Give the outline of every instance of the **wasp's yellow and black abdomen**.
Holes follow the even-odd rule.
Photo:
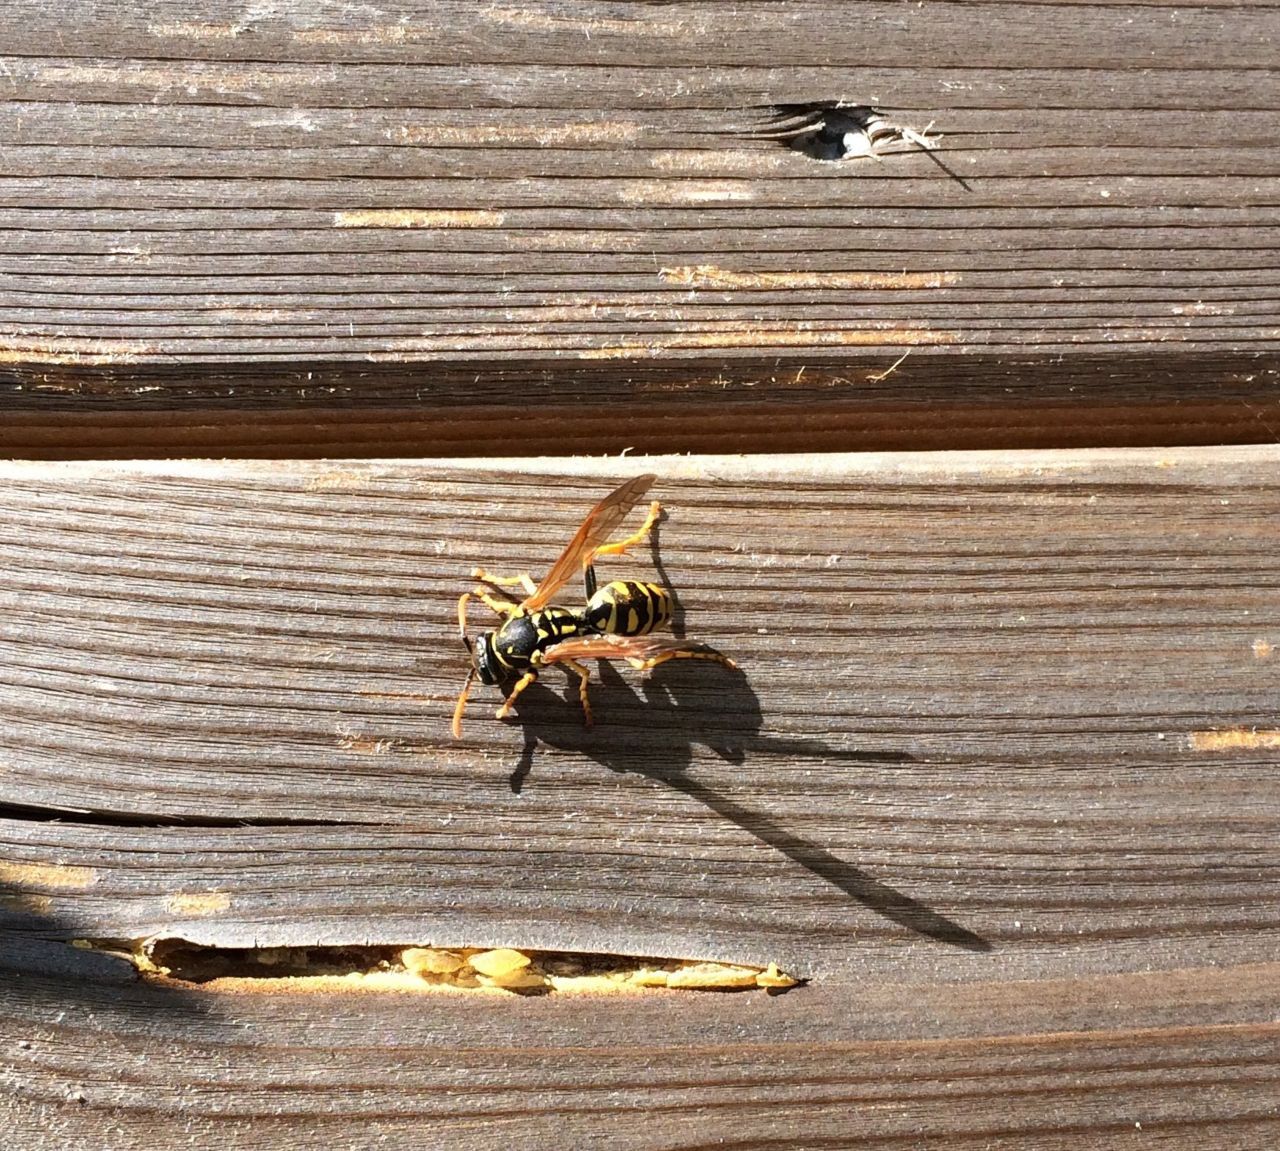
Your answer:
[[[583,614],[584,623],[592,631],[623,636],[641,636],[668,622],[673,614],[670,594],[663,588],[653,584],[631,581],[613,581],[594,591]]]

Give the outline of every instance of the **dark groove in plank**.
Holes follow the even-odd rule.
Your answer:
[[[6,802],[0,805],[0,820],[71,825],[142,828],[177,827],[204,828],[229,827],[342,826],[342,820],[222,818],[163,816],[138,817],[125,814],[84,811]]]

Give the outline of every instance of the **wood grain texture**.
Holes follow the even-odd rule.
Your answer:
[[[466,4],[155,3],[136,8],[13,0],[0,23],[0,455],[89,462],[0,464],[0,1131],[21,1151],[196,1146],[277,1150],[380,1147],[807,1148],[1262,1148],[1278,1141],[1280,861],[1276,447],[1171,448],[1280,441],[1276,273],[1280,4],[1205,2]],[[652,548],[610,566],[675,588],[680,629],[718,644],[741,667],[598,668],[595,730],[581,728],[571,686],[550,674],[502,725],[494,690],[478,691],[459,742],[447,719],[466,666],[452,616],[471,564],[544,570],[591,503],[622,477],[653,469],[668,511]],[[789,994],[483,997],[146,982],[112,952],[148,936],[216,948],[486,945],[778,963],[809,980]],[[773,104],[841,99],[872,103],[943,135],[940,152],[825,165],[761,137]],[[822,456],[851,449],[1102,446],[1124,451]],[[265,463],[102,463],[150,456],[261,457]],[[621,460],[653,452],[805,454]]]
[[[0,918],[2,1114],[30,1147],[129,1147],[146,1130],[155,1144],[362,1148],[413,1137],[464,1147],[561,1144],[625,1148],[917,1146],[1103,1147],[1140,1137],[1167,1147],[1262,1147],[1274,1141],[1280,888],[1275,530],[1280,503],[1276,449],[493,462],[4,464],[0,547]],[[451,616],[469,566],[546,568],[591,503],[620,477],[656,469],[667,512],[654,551],[614,562],[620,575],[657,572],[679,592],[682,626],[737,658],[741,673],[695,664],[599,673],[596,729],[581,729],[570,689],[552,676],[524,696],[515,725],[493,720],[494,693],[476,696],[462,742],[448,738],[448,715],[465,666]],[[781,962],[811,981],[786,995],[444,1000],[421,996],[208,991],[134,984],[127,966],[66,942],[171,935],[209,946],[465,943]]]
[[[59,983],[31,976],[9,985],[0,1005],[5,1062],[23,1089],[0,1099],[9,1130],[32,1147],[125,1148],[139,1144],[322,1149],[439,1140],[458,1147],[597,1146],[611,1149],[941,1147],[1107,1148],[1131,1140],[1162,1146],[1222,1149],[1266,1146],[1274,1140],[1277,1027],[1269,1019],[1207,1026],[1168,1022],[1211,1015],[1273,992],[1278,971],[1274,966],[1246,972],[1203,972],[1037,990],[999,985],[923,997],[896,989],[799,997],[679,997],[658,1011],[614,1001],[563,1003],[547,998],[441,1004],[419,997],[189,996],[153,988]],[[930,1007],[947,1019],[975,1016],[977,1035],[939,1041],[937,1026],[917,1034]],[[103,1047],[130,1073],[114,1078],[101,1074]],[[1126,1003],[1125,1020],[1116,1028],[1115,1000]]]
[[[731,4],[380,5],[370,11],[304,4],[160,3],[135,12],[14,0],[0,50],[0,452],[35,458],[168,455],[416,455],[559,454],[565,434],[606,451],[739,451],[1272,442],[1280,437],[1276,236],[1280,11],[1274,4],[754,3],[748,20]],[[840,99],[883,105],[908,124],[935,122],[949,174],[921,151],[870,162],[821,163],[761,137],[772,104]],[[528,428],[511,418],[534,404],[520,383],[551,390]],[[801,402],[822,430],[814,444],[790,425]]]

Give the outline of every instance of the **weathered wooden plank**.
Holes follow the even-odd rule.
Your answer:
[[[635,1149],[732,1146],[1106,1147],[1130,1134],[1203,1150],[1274,1141],[1280,884],[1274,527],[1280,507],[1276,448],[518,463],[12,464],[0,470],[0,972],[0,1114],[12,1141],[34,1149],[206,1143],[287,1149],[422,1140],[485,1151],[514,1142]],[[580,728],[569,691],[530,688],[515,726],[492,720],[493,693],[475,698],[461,743],[446,728],[465,660],[452,631],[453,603],[471,563],[544,568],[600,490],[652,466],[668,510],[654,552],[614,562],[620,575],[657,569],[680,593],[682,624],[736,656],[743,670],[668,665],[645,678],[601,671],[595,730]],[[811,982],[785,995],[471,996],[237,983],[137,983],[126,963],[69,944],[150,936],[226,947],[449,943],[784,962]]]
[[[16,823],[8,850],[25,865],[50,857],[101,877],[83,890],[44,893],[80,934],[143,935],[175,923],[209,942],[292,941],[291,930],[400,943],[422,922],[532,947],[723,953],[857,982],[871,975],[946,980],[982,979],[993,964],[1015,978],[1265,960],[1275,948],[1277,859],[1274,526],[1279,496],[1274,448],[1066,455],[661,461],[660,569],[680,593],[686,626],[737,658],[743,670],[671,665],[643,681],[606,671],[595,695],[601,726],[585,732],[559,685],[527,692],[517,727],[492,720],[493,692],[477,697],[461,744],[446,729],[464,665],[451,609],[470,565],[545,567],[608,481],[650,465],[559,461],[551,464],[6,465],[4,497],[0,802],[127,821],[312,821],[340,830],[140,831],[116,863],[101,832]],[[197,890],[227,890],[226,914],[174,918],[167,900],[182,871]],[[270,884],[234,871],[244,843],[274,860]],[[374,916],[367,883],[341,884],[369,867],[390,886]],[[379,841],[351,824],[412,828]]]
[[[643,1151],[693,1147],[981,1147],[1092,1148],[1140,1137],[1174,1147],[1231,1149],[1274,1141],[1277,1028],[1270,1016],[1277,970],[1272,965],[1049,984],[989,984],[975,988],[871,988],[780,997],[675,997],[656,1006],[623,998],[469,999],[367,994],[216,993],[106,984],[83,970],[75,981],[9,976],[0,1005],[1,1060],[13,1090],[0,1097],[7,1130],[27,1147],[106,1148],[202,1143],[273,1148],[372,1147],[386,1141],[437,1140],[465,1148],[568,1144]]]
[[[143,12],[101,13],[88,4],[73,6],[74,33],[35,0],[16,0],[8,44],[20,54],[92,56],[119,52],[123,42],[141,56],[175,59],[249,59],[319,62],[357,59],[427,63],[567,63],[583,66],[634,64],[639,46],[647,46],[644,57],[670,66],[847,64],[843,46],[830,38],[831,5],[820,0],[757,5],[749,22],[727,4],[541,4],[531,11],[510,7],[476,8],[468,3],[443,0],[425,14],[414,5],[388,4],[369,22],[354,27],[347,12],[328,13],[287,6],[259,14],[225,2],[205,2],[196,15],[181,0],[160,0]],[[1274,4],[1162,5],[1155,10],[1125,2],[1098,1],[1080,4],[927,4],[905,12],[895,3],[860,4],[855,27],[862,26],[862,42],[881,45],[882,59],[896,47],[913,61],[939,66],[972,67],[975,44],[992,65],[1019,68],[1029,59],[1075,57],[1091,68],[1132,68],[1134,60],[1156,59],[1172,67],[1219,66],[1225,58],[1241,69],[1274,67],[1266,36],[1273,30]]]
[[[824,3],[755,6],[749,22],[724,5],[542,5],[522,10],[447,4],[357,18],[286,3],[265,13],[217,4],[112,14],[80,2],[52,17],[25,1],[7,27],[0,126],[0,352],[5,451],[42,456],[94,454],[128,422],[136,452],[259,454],[262,392],[338,426],[353,404],[364,409],[358,424],[418,455],[446,451],[428,429],[450,426],[449,452],[556,452],[556,442],[517,432],[508,415],[524,398],[507,390],[487,403],[452,403],[449,375],[460,364],[488,393],[511,379],[504,364],[537,357],[565,375],[554,423],[590,443],[590,413],[611,405],[608,426],[636,428],[625,445],[649,451],[936,446],[928,412],[945,412],[958,446],[1274,439],[1275,380],[1264,372],[1277,343],[1274,122],[1280,98],[1273,50],[1280,13],[1274,5],[859,5],[856,20]],[[917,151],[874,162],[823,163],[759,137],[772,105],[838,98],[883,104],[909,124],[935,123],[948,173]],[[860,381],[886,371],[906,349],[936,351],[927,371],[895,370],[889,418],[858,388],[808,396],[825,437],[811,445],[758,430],[784,428],[771,405],[796,396],[779,382],[807,372]],[[623,372],[584,371],[592,360],[658,362],[668,392],[724,377],[762,409],[699,412],[686,439],[687,418],[637,403]],[[356,453],[366,441],[276,420],[267,437],[281,454]],[[1105,372],[1084,365],[1066,412],[1034,392],[1057,359],[1109,356]],[[980,400],[954,400],[963,356],[983,357],[988,389]],[[389,398],[369,362],[419,364]],[[319,367],[348,395],[341,408],[304,382]],[[221,364],[253,365],[254,386],[228,392]],[[62,379],[95,394],[66,420]],[[138,393],[133,368],[154,365],[162,394]],[[148,413],[198,407],[198,421]],[[866,46],[867,61],[849,60],[846,43]]]

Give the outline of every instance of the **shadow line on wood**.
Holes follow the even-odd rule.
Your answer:
[[[743,764],[751,751],[868,763],[903,763],[913,758],[901,752],[870,752],[833,747],[820,740],[767,737],[761,734],[763,718],[759,700],[741,669],[663,664],[642,682],[643,700],[611,665],[601,663],[602,708],[633,710],[646,735],[640,741],[629,735],[615,740],[588,733],[574,722],[548,718],[568,705],[537,684],[522,694],[520,720],[526,735],[519,762],[509,778],[513,792],[520,793],[530,776],[539,742],[592,759],[612,772],[640,774],[691,797],[879,915],[904,928],[947,945],[985,954],[994,950],[990,941],[826,850],[790,832],[774,820],[687,776],[696,743],[703,743],[728,763]],[[700,689],[710,684],[713,694],[709,701]]]

